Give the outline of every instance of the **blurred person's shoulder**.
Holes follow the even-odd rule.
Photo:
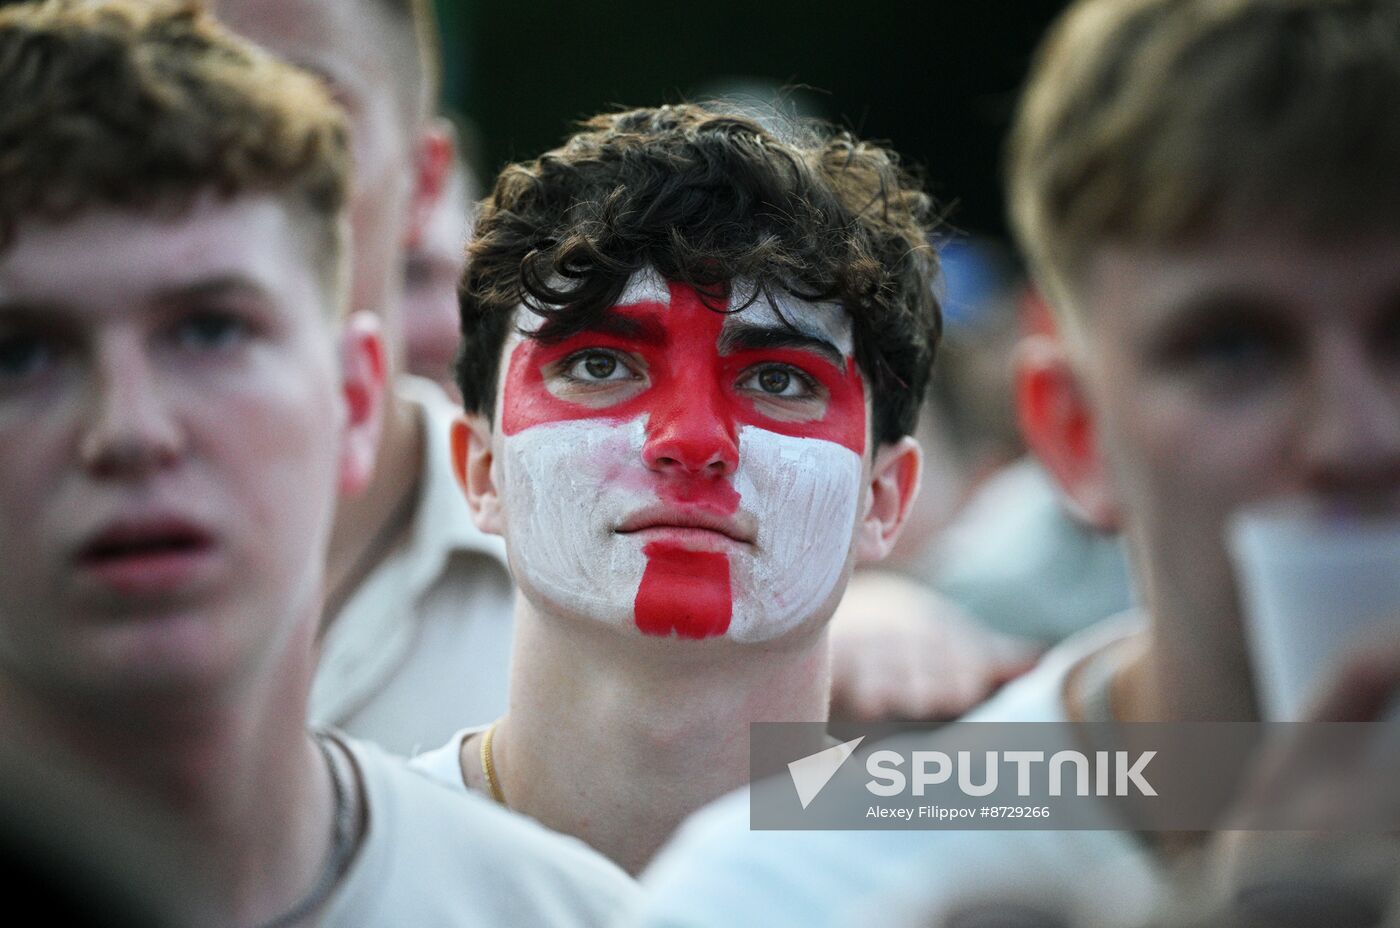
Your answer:
[[[966,722],[1062,723],[1069,721],[1064,697],[1067,680],[1076,669],[1107,655],[1111,650],[1142,632],[1146,623],[1144,615],[1135,609],[1098,622],[1067,638],[1044,654],[1035,668],[1008,684],[994,696],[960,720]]]
[[[991,627],[1004,632],[1049,642],[1062,640],[1128,608],[1134,600],[1124,547],[1118,538],[1099,533],[1070,516],[1052,481],[1037,460],[1025,457],[986,479],[920,565],[934,587]]]
[[[579,840],[556,833],[483,797],[454,792],[371,743],[340,738],[356,767],[362,784],[367,819],[363,842],[324,920],[325,925],[347,928],[404,925],[462,926],[532,924],[559,926],[608,926],[635,903],[636,883],[619,868]]]

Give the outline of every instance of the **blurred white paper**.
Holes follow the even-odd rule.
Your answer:
[[[1346,653],[1389,627],[1400,630],[1400,513],[1375,514],[1341,511],[1306,500],[1293,500],[1237,513],[1231,522],[1228,539],[1246,612],[1246,633],[1251,651],[1259,699],[1265,718],[1272,721],[1299,721],[1326,672]]]

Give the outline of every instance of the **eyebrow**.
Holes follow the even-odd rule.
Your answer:
[[[268,290],[255,280],[239,273],[229,273],[203,279],[161,287],[145,295],[142,302],[160,311],[197,301],[230,296],[245,299],[268,300]],[[78,311],[71,303],[42,297],[35,299],[18,296],[12,299],[0,298],[0,318],[16,321],[58,323],[73,317]]]
[[[232,273],[186,283],[178,284],[158,289],[150,296],[149,302],[157,307],[175,305],[218,297],[233,297],[262,300],[268,297],[268,290],[256,281],[241,274]]]
[[[545,344],[558,343],[579,334],[592,334],[611,335],[653,346],[665,344],[667,334],[658,319],[650,318],[641,318],[619,311],[619,307],[610,307],[582,324],[556,314],[549,315],[541,327],[533,333],[533,339]]]
[[[809,351],[822,357],[840,370],[845,370],[845,357],[838,347],[829,340],[784,327],[771,327],[730,320],[721,332],[718,345],[721,355],[743,350],[759,350],[767,348],[792,348]]]

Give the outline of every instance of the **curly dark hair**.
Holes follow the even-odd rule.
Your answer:
[[[891,151],[828,128],[799,127],[692,104],[621,111],[589,118],[563,146],[532,161],[505,167],[479,213],[461,293],[462,344],[456,375],[467,412],[493,414],[502,349],[517,306],[550,318],[549,337],[564,337],[584,329],[619,298],[632,274],[649,266],[668,280],[686,283],[716,298],[711,308],[724,312],[722,294],[732,280],[753,281],[759,295],[783,291],[807,302],[839,302],[852,317],[856,360],[872,388],[875,442],[891,442],[912,431],[942,326],[934,285],[938,259],[927,239],[936,220],[932,202]]]

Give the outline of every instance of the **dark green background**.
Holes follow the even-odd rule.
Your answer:
[[[1036,39],[1063,3],[1040,0],[1013,2],[799,2],[795,0],[714,0],[705,4],[641,3],[634,0],[541,0],[436,0],[443,30],[445,92],[450,105],[472,117],[481,132],[483,169],[492,172],[507,160],[532,156],[560,142],[572,121],[616,104],[642,105],[691,98],[724,77],[754,76],[815,88],[807,96],[827,115],[866,137],[889,141],[909,161],[922,167],[940,201],[954,204],[953,223],[969,231],[1001,235],[1004,229],[999,187],[1001,138]]]

